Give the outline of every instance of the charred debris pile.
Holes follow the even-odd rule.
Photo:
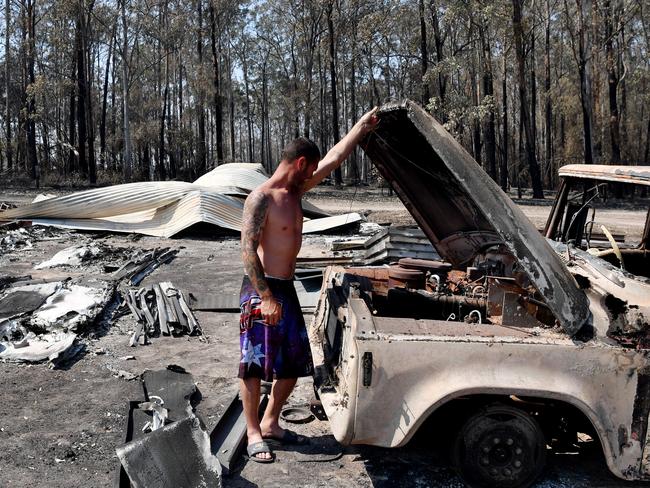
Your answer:
[[[184,294],[170,282],[161,282],[151,287],[123,290],[123,301],[113,317],[131,312],[136,319],[137,324],[129,342],[131,346],[143,345],[148,344],[150,338],[162,336],[198,335],[202,335],[202,329],[194,314],[188,304]]]
[[[180,249],[169,248],[139,249],[111,246],[100,240],[59,230],[39,227],[22,227],[8,231],[0,240],[0,249],[8,264],[19,259],[15,256],[23,250],[32,248],[34,242],[41,240],[65,239],[78,242],[34,266],[33,271],[41,278],[33,278],[31,273],[18,276],[0,273],[0,361],[35,362],[48,361],[53,368],[77,355],[86,347],[78,340],[79,334],[106,328],[127,311],[133,312],[136,322],[135,331],[130,339],[132,344],[146,343],[147,338],[161,333],[165,335],[200,334],[201,328],[180,291],[170,283],[161,283],[149,288],[134,289],[157,268],[172,261]],[[63,277],[68,271],[72,277]],[[156,298],[154,289],[159,291]]]

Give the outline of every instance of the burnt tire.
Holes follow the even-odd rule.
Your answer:
[[[453,451],[453,461],[461,476],[470,487],[477,488],[490,487],[513,488],[524,488],[532,484],[542,472],[546,461],[546,444],[542,430],[536,420],[523,410],[505,405],[490,405],[468,419],[459,432],[456,438]]]

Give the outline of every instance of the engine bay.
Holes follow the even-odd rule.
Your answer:
[[[382,317],[399,317],[460,322],[475,324],[495,324],[522,327],[552,327],[557,324],[555,318],[539,293],[519,266],[514,256],[502,245],[494,245],[479,253],[465,269],[454,269],[450,263],[442,261],[402,258],[398,263],[380,267],[346,268],[347,280],[352,288],[359,288],[372,314]],[[355,276],[359,278],[358,284],[353,281]]]

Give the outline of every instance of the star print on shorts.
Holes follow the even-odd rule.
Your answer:
[[[244,344],[244,347],[241,352],[242,354],[242,358],[240,362],[246,364],[248,368],[251,364],[255,364],[261,367],[262,365],[260,359],[265,357],[265,354],[261,352],[262,346],[261,344],[255,345],[250,341],[246,340]]]

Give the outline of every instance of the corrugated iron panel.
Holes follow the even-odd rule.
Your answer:
[[[190,226],[201,222],[205,222],[225,228],[238,231],[241,225],[243,202],[237,198],[201,190],[194,190],[173,203],[156,209],[113,217],[98,219],[33,219],[32,223],[36,224],[82,230],[89,230],[134,233],[163,237],[170,237]]]
[[[231,163],[218,166],[214,169],[195,180],[194,184],[206,187],[215,188],[226,186],[230,186],[244,190],[248,193],[261,184],[268,180],[268,176],[265,172],[261,164],[241,163]]]
[[[362,221],[363,219],[359,213],[348,213],[345,214],[309,220],[303,223],[303,234],[305,234],[321,232],[344,226]]]
[[[161,208],[153,210],[109,218],[97,219],[32,219],[33,224],[81,230],[108,231],[114,232],[135,233],[161,237],[170,237],[195,224],[202,222],[237,231],[241,228],[243,205],[241,200],[232,197],[200,191],[196,191],[187,195],[177,202]],[[362,217],[358,214],[353,213],[336,216],[309,220],[303,223],[303,234],[322,232],[361,221]]]
[[[103,218],[121,214],[127,214],[167,205],[177,200],[196,188],[192,183],[182,182],[144,182],[124,184],[88,190],[37,202],[0,212],[0,219],[29,218],[43,217],[52,218]]]

